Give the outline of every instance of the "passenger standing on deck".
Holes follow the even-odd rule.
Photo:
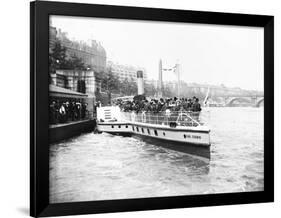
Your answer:
[[[191,111],[192,109],[192,101],[189,97],[187,105],[187,111]]]
[[[200,112],[201,110],[201,106],[199,102],[199,100],[200,99],[196,98],[194,103],[193,104],[192,111],[195,112]]]

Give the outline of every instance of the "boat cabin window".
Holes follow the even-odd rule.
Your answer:
[[[155,137],[156,136],[158,136],[158,134],[157,130],[154,130]]]
[[[141,127],[142,133],[144,133],[144,129],[142,128]]]
[[[121,125],[117,126],[120,128],[121,128]]]
[[[126,125],[126,128],[128,128],[128,125]]]
[[[147,132],[150,136],[150,131],[151,130],[147,129]]]
[[[113,128],[114,128],[114,125],[110,126]]]
[[[163,132],[164,137],[165,136],[165,132]]]
[[[136,128],[137,132],[139,132],[139,128],[137,126]]]
[[[132,126],[132,130],[135,131],[134,126]]]

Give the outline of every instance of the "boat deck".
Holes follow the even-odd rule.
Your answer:
[[[210,129],[206,126],[199,122],[199,119],[197,120],[186,113],[181,112],[177,113],[167,114],[168,115],[163,114],[139,113],[128,113],[120,112],[117,114],[111,112],[110,108],[105,108],[105,112],[99,117],[98,122],[98,130],[102,132],[106,132],[114,134],[133,134],[169,141],[184,143],[188,143],[200,145],[209,146],[210,144]]]

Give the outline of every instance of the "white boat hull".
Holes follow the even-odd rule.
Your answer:
[[[178,126],[173,128],[166,126],[157,125],[141,123],[119,122],[105,122],[103,123],[98,123],[97,127],[99,132],[105,132],[115,134],[133,134],[141,136],[144,136],[167,141],[179,142],[180,143],[191,144],[205,146],[210,146],[210,130],[206,128],[198,127],[186,127]]]
[[[120,108],[115,106],[110,106],[106,107],[102,107],[98,108],[97,113],[97,127],[98,131],[116,134],[132,135],[133,134],[143,136],[160,140],[176,142],[187,144],[191,144],[205,146],[210,146],[210,131],[208,127],[200,125],[195,126],[177,125],[175,127],[171,127],[165,123],[158,123],[158,124],[147,122],[149,120],[142,120],[145,122],[140,122],[136,121],[135,116],[131,116],[129,120],[120,112]]]

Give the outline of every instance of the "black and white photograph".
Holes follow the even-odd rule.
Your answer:
[[[50,15],[49,20],[49,185],[50,204],[58,203],[161,197],[264,191],[264,31],[262,27],[173,22],[54,15]]]

